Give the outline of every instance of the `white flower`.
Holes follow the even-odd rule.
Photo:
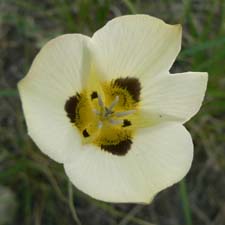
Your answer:
[[[18,84],[21,97],[29,135],[43,152],[58,162],[63,163],[67,175],[76,187],[94,198],[111,202],[138,202],[149,203],[158,192],[182,179],[190,168],[193,156],[193,143],[190,135],[182,124],[187,121],[198,112],[203,100],[207,83],[207,73],[193,72],[170,74],[169,70],[181,48],[181,34],[182,30],[180,25],[169,25],[158,19],[145,15],[121,16],[112,20],[94,34],[92,38],[78,34],[67,34],[52,40],[44,46],[35,59],[27,76]]]

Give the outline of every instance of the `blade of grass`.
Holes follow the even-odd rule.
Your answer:
[[[117,210],[112,206],[105,203],[96,201],[97,200],[92,200],[94,204],[98,207],[99,207],[110,214],[116,217],[120,218],[124,218],[126,215],[126,213],[122,212],[121,212]],[[139,218],[135,217],[131,217],[133,218],[130,218],[130,222],[131,221],[139,225],[155,225],[151,223],[143,220]]]
[[[216,63],[217,62],[224,60],[225,54],[225,49],[222,49],[222,51],[218,52],[214,56],[203,62],[196,67],[197,70],[207,70],[213,67],[213,66],[217,66]],[[215,71],[214,67],[213,70]]]
[[[192,222],[191,210],[189,204],[187,189],[185,179],[183,179],[179,184],[179,188],[180,196],[182,203],[183,211],[185,220],[185,224],[188,225],[193,225]]]
[[[182,51],[179,57],[180,59],[185,57],[187,56],[191,56],[196,54],[207,49],[208,49],[220,46],[221,45],[225,44],[225,37],[220,37],[209,41],[203,42],[198,44],[193,47],[188,48]]]
[[[207,40],[210,35],[211,32],[213,28],[214,22],[215,24],[214,18],[215,20],[215,15],[216,7],[219,5],[215,2],[217,1],[212,1],[210,5],[210,10],[208,10],[206,20],[203,27],[203,31],[201,33],[201,39],[204,40],[204,39]]]
[[[218,34],[222,34],[223,36],[225,29],[225,22],[224,24],[225,18],[225,2],[223,1],[221,1],[219,7],[221,9],[220,12],[221,20],[219,21],[221,21],[219,30]]]
[[[19,172],[25,171],[27,167],[27,161],[22,159],[23,160],[17,160],[17,163],[11,166],[6,167],[8,168],[1,169],[0,174],[0,183],[1,183],[8,179],[8,178],[16,176]]]
[[[65,22],[67,29],[68,32],[76,32],[76,25],[75,20],[72,14],[71,7],[71,5],[65,1],[61,0],[54,0],[55,5],[59,7],[60,8],[62,9],[59,12],[61,17]]]
[[[123,218],[122,219],[119,223],[118,225],[127,225],[129,224],[131,219],[135,217],[135,215],[145,206],[143,205],[138,205],[134,206],[132,210]]]
[[[192,1],[190,0],[185,0],[181,1],[183,2],[183,14],[181,18],[181,24],[182,24],[186,23],[190,33],[193,37],[198,37],[199,35],[199,34],[198,30],[194,21],[194,15],[192,15]]]
[[[17,90],[13,89],[3,89],[5,90],[0,90],[0,97],[5,97],[18,96],[18,94]]]
[[[129,0],[123,0],[123,2],[130,11],[132,14],[137,14],[137,11],[133,3]]]
[[[182,0],[183,4],[183,13],[180,20],[182,25],[183,24],[184,24],[188,18],[189,13],[191,8],[191,1],[189,0]]]

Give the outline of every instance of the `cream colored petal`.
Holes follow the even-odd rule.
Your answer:
[[[92,197],[103,201],[112,202],[126,202],[149,203],[158,192],[182,179],[188,171],[192,162],[193,152],[193,145],[190,135],[182,125],[176,124],[165,124],[167,123],[141,130],[136,136],[133,141],[132,148],[126,156],[115,156],[101,150],[93,146],[86,146],[81,150],[79,154],[74,155],[70,163],[65,163],[64,167],[68,176],[76,187]]]
[[[87,48],[88,37],[76,34],[70,34],[68,35],[64,35],[50,41],[44,46],[35,59],[28,74],[23,80],[19,82],[18,86],[21,98],[29,135],[41,150],[56,161],[63,162],[70,156],[70,152],[72,152],[79,148],[80,142],[80,138],[75,127],[73,127],[68,118],[64,109],[65,104],[67,100],[81,90],[84,77],[88,74],[90,58]]]
[[[118,17],[110,21],[102,28],[95,33],[92,38],[93,46],[93,54],[94,54],[98,71],[108,77],[108,79],[119,77],[133,76],[137,77],[148,76],[155,76],[165,71],[169,71],[170,68],[180,50],[181,44],[181,32],[182,30],[180,25],[168,25],[161,20],[147,15],[130,15],[126,16]]]
[[[185,122],[188,120],[198,112],[202,104],[205,95],[207,84],[208,77],[207,73],[199,72],[188,72],[186,73],[169,74],[166,76],[162,76],[158,79],[152,80],[147,82],[143,85],[142,94],[142,104],[141,108],[146,111],[150,113],[157,113],[163,119],[164,117],[169,118],[176,121]]]

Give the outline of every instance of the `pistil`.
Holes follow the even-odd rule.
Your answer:
[[[103,121],[107,120],[110,124],[115,125],[119,125],[123,124],[123,120],[120,120],[114,118],[116,117],[123,117],[129,115],[130,115],[136,112],[136,110],[131,110],[118,112],[114,112],[113,110],[118,103],[119,101],[119,96],[116,96],[109,107],[106,107],[102,99],[101,95],[98,94],[98,103],[100,110],[98,111],[97,109],[93,109],[93,112],[99,117],[98,128],[99,129],[101,129],[103,125]]]

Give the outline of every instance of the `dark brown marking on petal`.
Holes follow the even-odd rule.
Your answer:
[[[131,126],[131,121],[130,121],[126,119],[125,120],[124,118],[122,127],[124,127]]]
[[[128,77],[126,78],[119,78],[114,81],[114,85],[116,85],[127,90],[135,101],[138,102],[140,99],[141,85],[140,81],[136,78],[132,78]]]
[[[85,138],[90,136],[87,130],[85,128],[82,133]]]
[[[98,98],[98,95],[96,91],[94,91],[93,93],[92,91],[91,98],[92,99]]]
[[[67,113],[67,115],[72,123],[74,123],[76,118],[76,109],[80,99],[80,95],[77,93],[76,95],[69,98],[66,102],[64,108]]]
[[[101,145],[101,149],[102,149],[111,153],[114,155],[117,155],[122,156],[126,155],[129,150],[130,150],[132,143],[133,142],[129,139],[125,140],[124,140],[115,145]]]

